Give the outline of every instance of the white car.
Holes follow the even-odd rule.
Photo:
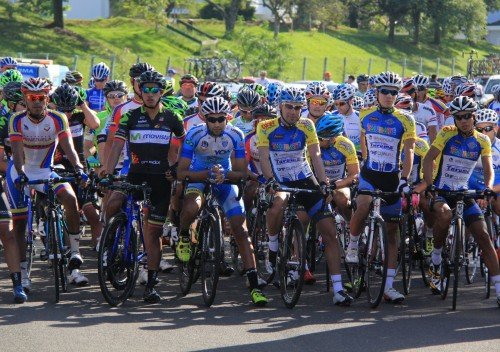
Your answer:
[[[485,104],[493,99],[493,95],[491,94],[491,90],[494,85],[500,84],[500,75],[493,75],[491,76],[490,76],[484,87],[484,93],[480,101],[480,104],[484,106]]]

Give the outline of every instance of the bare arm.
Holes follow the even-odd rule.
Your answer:
[[[438,132],[437,127],[438,126],[429,126],[428,130],[428,134],[430,142],[431,145],[433,141],[434,141],[436,137]]]
[[[105,169],[105,173],[108,174],[112,175],[114,172],[114,170],[118,161],[124,145],[125,144],[125,140],[121,139],[116,139],[113,143],[107,159]]]
[[[100,121],[96,113],[88,107],[86,103],[85,102],[80,106],[85,117],[84,122],[85,125],[92,129],[96,129],[100,126]]]
[[[424,180],[425,181],[427,185],[432,185],[433,181],[434,161],[439,155],[441,153],[440,150],[433,146],[431,146],[430,150],[429,150],[424,158],[423,164]]]
[[[367,148],[366,143],[365,134],[366,133],[362,132],[360,134],[360,145],[362,156],[362,158],[365,162],[367,159]]]
[[[335,184],[337,189],[346,187],[350,187],[353,183],[353,182],[357,180],[360,172],[360,168],[358,163],[355,164],[347,165],[347,177],[335,181]]]
[[[25,161],[24,158],[24,149],[23,142],[21,141],[11,141],[12,155],[14,166],[18,174],[24,173],[23,166]]]
[[[481,157],[483,168],[485,185],[487,188],[492,189],[493,187],[494,175],[492,161],[492,157],[490,156],[484,156],[482,157]]]
[[[269,147],[258,147],[259,153],[259,157],[261,165],[263,176],[268,180],[274,177],[271,164],[269,157],[270,156]]]
[[[403,166],[401,174],[401,178],[402,177],[408,178],[411,172],[413,164],[414,156],[415,139],[408,139],[406,140],[405,140],[403,148],[405,157],[403,161]]]
[[[247,164],[245,159],[243,158],[231,158],[231,160],[232,170],[227,173],[226,178],[230,181],[236,182],[241,180],[242,179],[246,178],[247,174]]]
[[[177,178],[182,181],[187,178],[194,182],[202,182],[206,181],[209,177],[209,170],[197,171],[190,171],[189,168],[191,163],[191,159],[183,157],[182,156],[179,160],[177,171]]]
[[[59,143],[65,154],[67,158],[73,166],[73,167],[83,169],[83,165],[81,164],[73,145],[73,139],[70,137],[65,138],[59,139],[58,143]]]
[[[327,180],[324,168],[323,162],[321,158],[321,153],[319,144],[311,144],[313,145],[308,145],[308,150],[312,165],[314,169],[315,175],[319,183],[320,182],[327,182]]]

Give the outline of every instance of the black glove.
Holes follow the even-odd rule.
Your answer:
[[[82,170],[84,169],[77,168],[74,172],[74,176],[77,182],[81,182],[82,181],[86,182],[88,179],[88,175]]]
[[[25,173],[20,173],[16,179],[15,180],[15,184],[17,185],[21,185],[26,184],[29,180]]]
[[[177,162],[174,164],[169,166],[168,170],[167,170],[174,179],[177,179],[177,170],[178,164]]]
[[[265,185],[265,188],[266,192],[269,192],[271,189],[276,191],[279,187],[279,185],[277,181],[273,178],[269,178],[271,179],[268,179]]]
[[[324,196],[326,197],[328,195],[329,191],[329,187],[326,182],[322,181],[319,185],[319,189]]]

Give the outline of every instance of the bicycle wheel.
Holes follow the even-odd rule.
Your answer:
[[[221,235],[221,228],[220,219],[217,214],[211,214],[205,221],[207,222],[206,231],[201,234],[202,238],[201,266],[202,294],[205,305],[209,307],[212,305],[215,298],[217,286],[219,278],[219,271],[221,252],[221,245],[220,241]]]
[[[365,278],[368,296],[368,301],[371,308],[376,308],[380,303],[383,296],[387,274],[388,263],[387,256],[387,232],[386,225],[382,218],[379,217],[374,219],[373,228],[369,232],[367,241],[366,260],[366,267]]]
[[[281,248],[278,254],[277,264],[280,281],[280,291],[283,302],[287,308],[292,308],[298,303],[303,286],[306,260],[305,243],[305,237],[302,225],[298,219],[294,217],[291,221],[281,244]]]
[[[412,275],[414,260],[413,256],[415,249],[415,244],[414,240],[416,228],[413,216],[406,215],[403,221],[403,225],[401,233],[400,247],[401,263],[401,267],[403,283],[403,290],[405,295],[408,295],[410,291]]]
[[[459,274],[461,265],[460,261],[460,257],[463,251],[465,238],[465,229],[463,224],[462,219],[458,218],[456,222],[456,231],[454,241],[454,247],[453,245],[454,250],[453,255],[454,261],[453,268],[454,278],[453,285],[453,289],[452,310],[456,310],[456,306],[458,290]]]
[[[190,250],[190,258],[188,262],[183,262],[179,260],[177,263],[178,267],[179,275],[179,283],[181,292],[184,296],[188,294],[191,288],[194,281],[195,265],[196,245],[191,243]]]
[[[252,241],[256,263],[256,268],[259,276],[269,284],[271,283],[275,275],[275,271],[269,260],[269,251],[268,240],[266,232],[266,228],[265,217],[260,211],[254,219],[251,224],[251,230],[250,234]]]
[[[29,223],[28,226],[26,230],[26,252],[27,272],[29,277],[31,274],[32,266],[34,258],[36,254],[35,246],[34,242],[35,240],[33,236],[33,231],[30,231],[29,228]]]
[[[117,306],[126,301],[135,288],[136,280],[138,274],[137,247],[137,234],[132,226],[130,229],[130,235],[127,242],[126,235],[127,217],[123,212],[112,217],[108,222],[101,236],[98,255],[98,278],[101,291],[106,301],[112,306]]]
[[[466,280],[468,284],[473,284],[479,265],[479,249],[477,244],[471,234],[466,243],[466,249],[465,262],[464,267]]]
[[[54,278],[55,298],[55,302],[58,303],[60,299],[60,281],[59,274],[60,276],[59,267],[59,255],[57,239],[57,229],[55,221],[55,215],[53,211],[51,211],[47,220],[49,225],[49,231],[47,235],[49,238],[49,259],[51,262]]]
[[[353,298],[359,298],[362,292],[366,289],[365,284],[366,261],[367,249],[367,234],[369,230],[365,229],[360,236],[358,243],[358,264],[350,263],[347,264],[350,268]]]
[[[64,250],[64,238],[70,238],[66,227],[64,221],[61,220],[62,215],[58,213],[57,224],[57,232],[58,236],[57,237],[59,257],[59,273],[61,288],[63,292],[67,292],[68,284],[68,266],[70,251],[69,249]],[[59,211],[63,211],[60,208]]]

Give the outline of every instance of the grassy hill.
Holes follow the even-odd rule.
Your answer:
[[[196,43],[163,27],[156,33],[153,25],[141,20],[115,18],[92,21],[67,21],[65,31],[55,31],[44,27],[45,21],[19,10],[15,15],[13,21],[6,20],[6,13],[0,7],[0,55],[17,55],[21,52],[24,57],[48,57],[71,67],[76,64],[77,69],[85,74],[89,73],[92,57],[95,62],[103,61],[114,65],[114,78],[125,78],[130,64],[139,60],[148,61],[163,72],[168,64],[182,73],[187,68],[184,59],[197,55],[201,47]],[[499,52],[499,48],[483,42],[473,47],[466,42],[458,40],[448,41],[438,48],[428,44],[412,45],[408,36],[397,36],[395,45],[388,45],[385,33],[376,33],[341,27],[337,31],[326,33],[297,31],[281,33],[279,39],[289,41],[292,47],[289,62],[283,69],[282,80],[301,80],[305,62],[305,79],[321,79],[326,57],[326,69],[332,72],[334,80],[341,80],[344,74],[355,74],[363,72],[377,73],[387,68],[402,74],[410,75],[422,69],[427,74],[439,72],[441,76],[459,72],[465,72],[467,57],[462,57],[462,53],[475,49],[481,57],[490,52]],[[237,42],[223,39],[224,25],[219,21],[196,21],[196,26],[202,30],[220,38],[218,50],[228,49],[234,52],[239,50]],[[247,24],[237,28],[255,35],[268,37],[271,33],[267,27]],[[183,31],[185,27],[177,27]]]

